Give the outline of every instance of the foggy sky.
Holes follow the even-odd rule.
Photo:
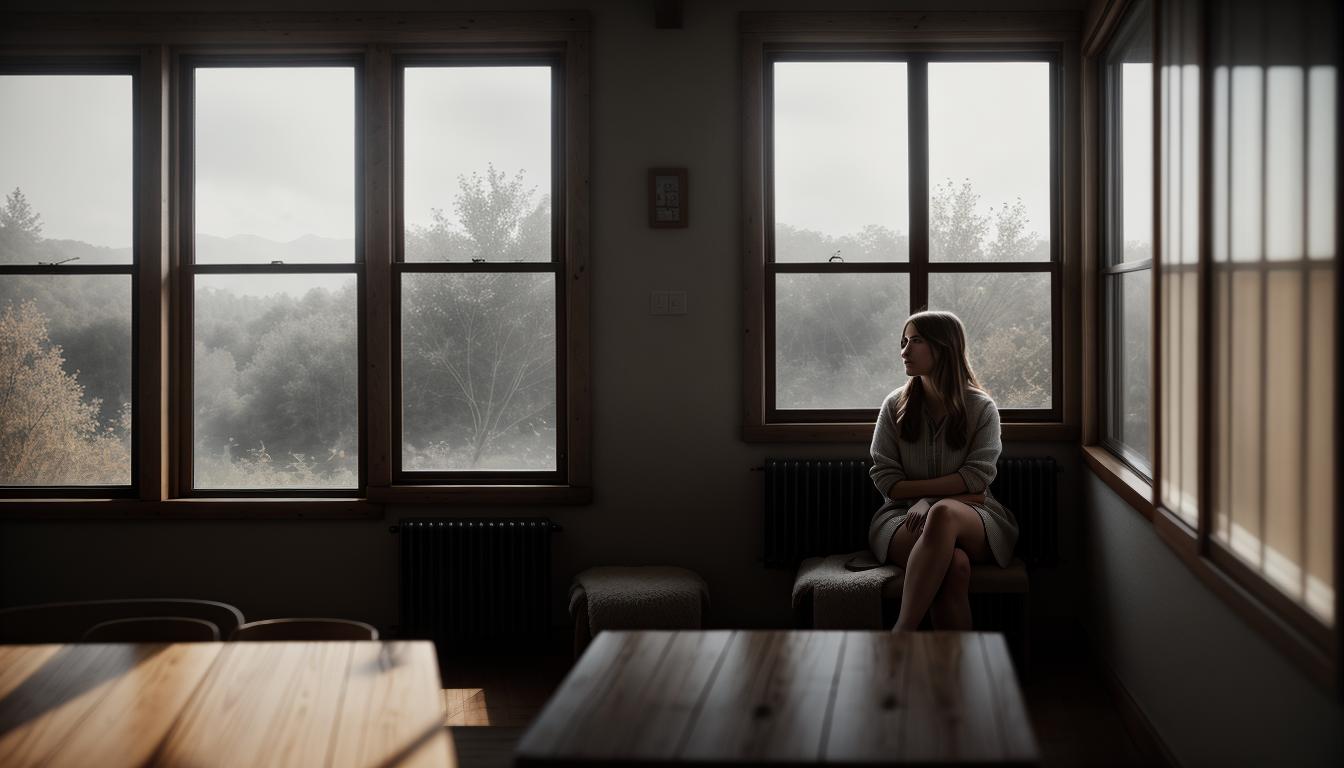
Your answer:
[[[354,74],[350,68],[198,69],[197,231],[224,237],[247,234],[283,242],[310,235],[350,240],[355,233]],[[839,236],[875,223],[908,234],[905,68],[901,63],[782,63],[776,66],[777,220]],[[21,187],[44,222],[43,235],[123,249],[131,244],[132,83],[128,75],[0,75],[0,191]],[[1335,72],[1330,67],[1238,67],[1213,71],[1215,116],[1231,102],[1232,259],[1258,259],[1262,237],[1268,259],[1290,258],[1302,248],[1301,209],[1309,210],[1306,250],[1316,257],[1331,250],[1333,194],[1327,175],[1309,169],[1333,165]],[[431,208],[441,208],[451,221],[459,174],[483,173],[489,162],[511,177],[521,169],[537,199],[550,188],[550,78],[546,67],[414,68],[407,70],[405,204],[408,225],[428,225]],[[1048,233],[1048,67],[1042,62],[930,64],[930,183],[971,179],[983,212],[1021,195],[1033,230]],[[1151,167],[1150,92],[1140,64],[1125,68],[1124,238],[1145,240],[1153,230],[1145,167]],[[1259,216],[1239,216],[1266,194],[1267,230],[1261,233]],[[1197,83],[1193,67],[1176,74],[1185,88]],[[1269,120],[1262,130],[1259,103],[1267,92]],[[1270,154],[1263,179],[1258,147],[1263,142]],[[1213,141],[1228,141],[1226,126],[1215,125]]]
[[[7,195],[20,186],[33,209],[42,216],[44,238],[71,239],[117,248],[130,247],[132,240],[132,81],[129,75],[72,76],[0,75],[0,191]]]
[[[908,151],[906,66],[899,62],[783,62],[775,64],[775,99],[776,221],[837,236],[856,232],[868,224],[879,224],[908,235]],[[980,197],[979,210],[983,215],[1021,196],[1029,219],[1028,227],[1045,239],[1049,230],[1049,67],[1044,62],[934,63],[929,64],[929,140],[930,186],[969,179]]]

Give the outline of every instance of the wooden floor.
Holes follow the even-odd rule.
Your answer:
[[[1033,637],[1034,674],[1022,687],[1046,766],[1126,766],[1143,764],[1139,751],[1130,738],[1101,675],[1086,652],[1082,633],[1062,632],[1054,637]],[[504,768],[511,765],[513,748],[527,726],[568,671],[572,660],[566,655],[524,657],[467,658],[441,661],[446,721],[456,746],[460,765],[464,768]]]

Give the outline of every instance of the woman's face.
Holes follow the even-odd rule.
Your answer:
[[[907,376],[911,377],[931,374],[934,366],[934,357],[931,345],[921,336],[913,323],[907,323],[904,329],[901,344],[902,351],[901,355]]]

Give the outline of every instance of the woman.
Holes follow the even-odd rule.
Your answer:
[[[897,564],[905,569],[900,615],[892,631],[915,631],[928,611],[936,629],[971,630],[969,584],[971,563],[994,562],[1005,568],[1011,561],[1019,530],[1014,515],[989,494],[1001,448],[999,415],[994,401],[976,379],[967,359],[964,328],[952,313],[931,311],[914,314],[905,324],[901,345],[907,383],[884,399],[871,444],[873,482],[886,501],[870,523],[869,540],[874,556],[881,562]]]

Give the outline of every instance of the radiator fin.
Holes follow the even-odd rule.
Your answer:
[[[830,460],[767,459],[765,463],[764,560],[767,567],[794,568],[805,558],[866,549],[868,521],[883,502],[870,479],[871,459]],[[1050,458],[1001,458],[991,492],[1017,516],[1020,532],[1016,554],[1030,565],[1054,565],[1057,558],[1056,462]]]
[[[404,520],[399,524],[401,563],[401,637],[433,640],[442,651],[448,649],[515,648],[545,644],[549,633],[550,551],[551,521],[543,518],[518,519],[452,519]]]

